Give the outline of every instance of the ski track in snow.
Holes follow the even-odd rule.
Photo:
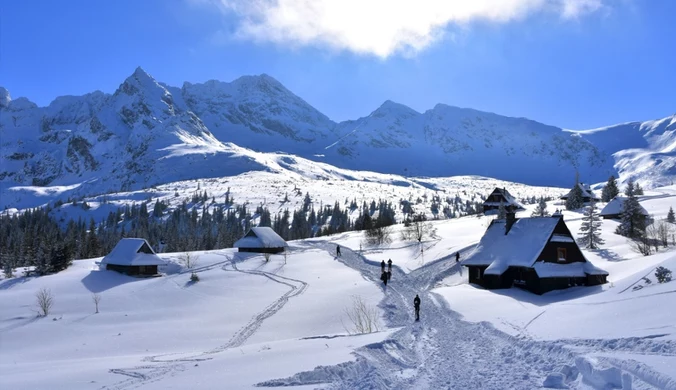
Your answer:
[[[447,389],[452,388],[475,389],[528,389],[543,388],[546,383],[561,388],[590,388],[676,389],[676,381],[644,364],[628,359],[586,357],[603,351],[672,356],[676,353],[676,343],[654,341],[662,335],[635,338],[607,340],[582,340],[536,341],[527,335],[525,328],[515,327],[521,333],[517,336],[509,335],[496,329],[487,322],[474,323],[464,322],[442,297],[429,291],[436,283],[459,270],[461,266],[455,263],[453,255],[432,262],[407,274],[395,266],[391,280],[384,289],[386,295],[380,305],[389,328],[401,328],[384,341],[359,348],[354,353],[356,360],[332,366],[318,366],[314,370],[298,373],[288,378],[268,380],[255,385],[261,387],[327,385],[332,389]],[[342,246],[342,256],[336,258],[346,265],[361,272],[364,277],[380,285],[380,262],[369,260]],[[420,321],[414,322],[413,297],[418,293],[422,299]],[[314,241],[306,243],[309,247],[322,248],[332,253],[335,249],[335,243]]]
[[[189,363],[210,360],[212,355],[222,352],[228,349],[241,346],[258,330],[265,320],[271,317],[284,307],[289,300],[302,294],[306,291],[308,284],[304,281],[290,278],[259,270],[242,270],[238,268],[235,261],[226,255],[214,253],[227,258],[227,260],[196,269],[194,271],[199,272],[212,269],[219,266],[226,272],[236,272],[265,277],[277,283],[287,285],[290,289],[262,311],[253,317],[249,322],[233,335],[227,343],[209,350],[198,353],[174,353],[148,356],[141,360],[147,364],[129,368],[109,369],[110,373],[126,376],[127,379],[112,385],[100,387],[101,389],[112,390],[121,390],[141,387],[149,383],[153,383],[187,369]]]

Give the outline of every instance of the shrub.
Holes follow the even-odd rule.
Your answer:
[[[39,315],[44,317],[48,315],[53,307],[54,299],[50,289],[42,288],[36,294],[36,299],[39,311],[38,312]]]
[[[666,283],[671,281],[672,279],[672,271],[664,267],[661,266],[656,268],[655,275],[659,283]]]

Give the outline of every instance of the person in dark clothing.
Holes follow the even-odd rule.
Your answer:
[[[387,276],[388,282],[391,278],[391,274],[392,275],[391,271],[387,271]]]
[[[390,271],[391,273],[392,265],[392,261],[393,260],[389,259],[387,265],[388,263],[388,271]]]
[[[419,317],[420,305],[421,301],[417,293],[414,299],[414,305],[415,311],[416,321],[419,321]]]
[[[341,252],[340,247],[338,244],[336,247],[336,256],[339,257],[341,256]]]
[[[381,279],[386,287],[387,284],[388,278],[388,276],[387,274],[384,270],[381,275]]]
[[[386,264],[384,260],[382,260],[381,263],[381,272],[385,272],[385,266]]]
[[[460,256],[459,252],[460,251],[456,252],[456,263],[459,262]]]

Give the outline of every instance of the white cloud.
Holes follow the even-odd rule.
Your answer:
[[[602,0],[385,0],[211,0],[224,12],[235,14],[238,18],[237,37],[290,45],[308,45],[327,46],[334,49],[374,55],[385,58],[395,53],[414,53],[423,50],[442,37],[446,28],[452,24],[465,24],[476,21],[505,23],[521,19],[538,12],[555,12],[567,19],[576,18],[583,14],[596,11],[603,6]],[[190,0],[200,2],[210,0]]]

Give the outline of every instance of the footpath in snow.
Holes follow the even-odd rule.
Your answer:
[[[547,341],[537,341],[527,337],[516,337],[500,331],[487,323],[473,323],[462,321],[443,298],[430,290],[443,278],[460,271],[460,266],[449,256],[423,266],[407,274],[394,266],[391,281],[384,287],[385,297],[381,305],[388,327],[401,328],[385,341],[365,346],[355,352],[356,360],[334,366],[323,366],[286,378],[264,381],[258,386],[274,386],[331,384],[332,389],[431,389],[454,388],[508,389],[563,388],[655,388],[676,389],[676,383],[671,378],[653,370],[646,364],[614,358],[604,359],[586,357],[579,345],[585,344],[587,348],[603,345],[601,340],[578,340],[574,343]],[[380,266],[378,261],[371,261],[345,248],[338,260],[358,271],[375,283],[379,283]],[[676,344],[658,342],[647,338],[640,340],[626,340],[626,344],[646,351],[659,350],[663,355],[676,356]],[[413,298],[418,293],[422,300],[420,322],[414,322]],[[307,241],[308,246],[335,252],[335,244],[319,241]]]

